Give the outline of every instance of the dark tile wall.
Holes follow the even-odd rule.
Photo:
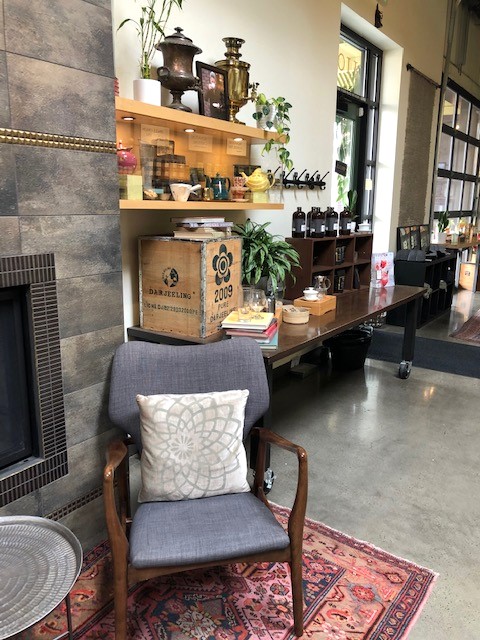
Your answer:
[[[5,139],[0,144],[0,256],[54,252],[57,275],[58,308],[69,473],[65,476],[1,508],[0,514],[48,515],[54,512],[70,512],[64,520],[85,543],[92,544],[92,524],[97,536],[102,536],[102,524],[99,520],[99,498],[91,503],[84,496],[96,495],[101,484],[105,445],[113,435],[107,415],[108,380],[113,351],[124,340],[120,243],[116,155],[110,151],[100,152],[8,143]],[[0,0],[0,127],[104,141],[115,141],[112,32],[109,0]],[[80,508],[67,507],[78,503]]]

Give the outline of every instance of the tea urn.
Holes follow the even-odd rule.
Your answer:
[[[156,48],[161,51],[163,55],[164,65],[157,69],[158,78],[161,84],[171,91],[172,99],[172,103],[166,106],[171,108],[190,112],[191,108],[181,103],[181,97],[184,92],[190,90],[198,90],[198,79],[192,73],[193,57],[203,51],[200,48],[193,44],[192,40],[184,35],[181,28],[177,27],[174,34],[168,36],[161,42],[156,45]]]

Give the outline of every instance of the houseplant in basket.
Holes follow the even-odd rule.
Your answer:
[[[257,224],[248,219],[244,224],[235,225],[234,232],[242,237],[242,279],[244,283],[253,285],[265,289],[267,293],[275,293],[284,287],[285,278],[289,274],[295,282],[295,277],[292,272],[293,267],[300,267],[299,254],[291,245],[277,236],[272,235],[266,228],[270,223]]]
[[[140,78],[134,81],[134,98],[144,102],[160,105],[160,82],[151,78],[151,65],[158,41],[164,38],[167,24],[173,7],[182,8],[183,0],[146,0],[146,4],[140,8],[140,15],[139,19],[127,18],[120,23],[117,32],[126,24],[131,22],[134,26],[139,40],[141,56],[139,61],[140,73]]]

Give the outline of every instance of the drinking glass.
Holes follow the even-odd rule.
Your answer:
[[[242,287],[239,292],[238,311],[238,318],[239,322],[248,322],[251,318],[251,307],[252,291],[253,291],[252,287]]]
[[[259,318],[260,317],[259,313],[264,311],[267,303],[266,296],[264,291],[259,289],[253,289],[251,293],[251,307],[255,314],[253,317]]]

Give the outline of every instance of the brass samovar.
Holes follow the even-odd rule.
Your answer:
[[[215,62],[215,65],[227,73],[228,92],[229,102],[229,121],[244,124],[239,121],[236,116],[240,108],[246,104],[249,100],[255,100],[256,96],[256,88],[258,85],[249,83],[249,72],[250,64],[240,60],[241,54],[239,50],[241,46],[245,41],[242,39],[234,37],[226,37],[222,39],[228,49],[225,53],[226,59]],[[251,95],[248,95],[250,89],[252,89]]]

